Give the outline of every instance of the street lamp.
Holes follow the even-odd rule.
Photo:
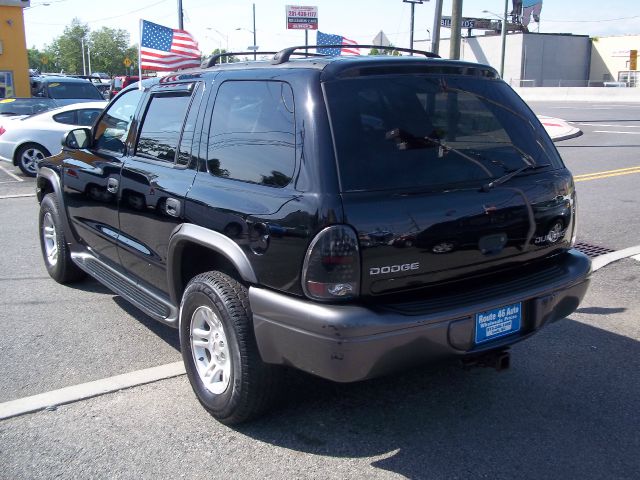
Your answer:
[[[228,34],[225,35],[216,29],[211,27],[206,27],[206,29],[215,33],[220,36],[220,38],[225,40],[226,44],[225,52],[229,53],[229,43],[228,38],[229,38]],[[221,41],[219,41],[219,53],[222,53],[222,50]],[[223,63],[227,63],[229,57],[225,57],[225,62]]]
[[[26,10],[38,7],[39,6],[50,6],[51,4],[52,3],[44,2],[42,3],[34,4],[27,7],[24,7],[23,10]]]
[[[506,41],[507,20],[508,6],[508,0],[505,0],[505,4],[503,17],[501,18],[502,22],[501,35],[501,52],[500,75],[502,77],[504,77],[504,67],[505,61]],[[497,17],[500,18],[500,16],[494,13],[487,10],[483,10],[483,13],[488,13]]]

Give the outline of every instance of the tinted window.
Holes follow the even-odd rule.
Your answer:
[[[77,112],[73,110],[71,110],[54,115],[53,118],[56,122],[61,123],[72,125],[76,124],[76,118],[75,113]]]
[[[50,98],[61,99],[86,99],[103,100],[102,96],[95,86],[88,82],[53,82],[48,84],[49,96]]]
[[[89,126],[93,125],[93,124],[100,114],[101,109],[81,109],[77,111],[78,115],[77,124],[83,126]]]
[[[137,155],[155,159],[173,162],[176,155],[176,150],[190,99],[190,95],[163,95],[152,96],[143,121],[136,151]]]
[[[140,99],[142,95],[142,91],[138,89],[134,89],[126,92],[122,95],[110,105],[98,124],[95,129],[95,142],[96,148],[107,150],[119,153],[124,153],[125,141],[132,121]]]
[[[290,86],[282,82],[237,81],[223,83],[218,92],[214,108],[207,151],[207,163],[209,172],[214,175],[259,184],[281,187],[289,184],[295,165],[295,128],[293,94]]]
[[[192,100],[192,105],[190,109],[186,120],[184,126],[178,150],[178,155],[175,162],[180,165],[188,165],[191,158],[191,150],[195,131],[195,127],[198,111],[197,105],[194,105]],[[197,98],[196,92],[198,91],[199,85],[197,85],[192,98]]]
[[[504,82],[458,76],[390,75],[337,81],[326,84],[326,89],[343,190],[361,190],[432,186],[484,182],[488,179],[502,176],[529,163],[548,164],[558,168],[562,164],[553,146],[535,118]]]

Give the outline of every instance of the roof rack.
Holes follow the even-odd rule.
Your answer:
[[[359,48],[372,48],[419,54],[429,58],[442,58],[438,55],[430,52],[419,50],[397,47],[374,45],[350,45],[310,45],[289,47],[282,50],[275,54],[273,61],[273,64],[281,64],[289,61],[291,55],[305,55],[305,53],[298,53],[297,50],[308,49],[330,49],[334,48],[341,49],[347,47],[350,49]],[[309,56],[327,56],[329,55],[316,53],[314,54],[308,53]]]
[[[263,56],[266,55],[275,55],[279,53],[274,51],[259,51],[255,52],[251,51],[252,52],[229,52],[221,53],[213,55],[201,63],[201,68],[208,68],[220,64],[219,60],[222,58],[227,57],[245,55],[254,55],[254,54]],[[292,52],[291,55],[312,56],[318,56],[322,57],[326,55],[322,54],[303,52]]]

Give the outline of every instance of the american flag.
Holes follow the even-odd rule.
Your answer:
[[[141,33],[140,62],[142,69],[157,71],[172,71],[200,66],[200,51],[194,38],[186,30],[173,29],[144,20],[142,20]]]
[[[343,54],[360,55],[360,52],[359,48],[351,48],[349,47],[358,43],[340,35],[328,34],[318,31],[317,32],[317,38],[316,42],[318,46],[327,45],[342,45],[342,48],[319,48],[318,53],[335,56]]]

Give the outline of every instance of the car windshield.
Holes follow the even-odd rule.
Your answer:
[[[466,76],[413,74],[362,77],[326,82],[325,88],[336,149],[342,190],[347,191],[435,187],[443,188],[470,183],[482,185],[516,171],[527,165],[561,167],[562,163],[551,141],[536,118],[507,84],[497,80]]]
[[[88,99],[103,100],[102,96],[95,86],[89,82],[54,82],[49,84],[49,97],[57,99]]]
[[[32,115],[46,111],[56,107],[55,101],[43,98],[10,98],[6,99],[0,100],[0,115],[6,116],[23,115]]]

